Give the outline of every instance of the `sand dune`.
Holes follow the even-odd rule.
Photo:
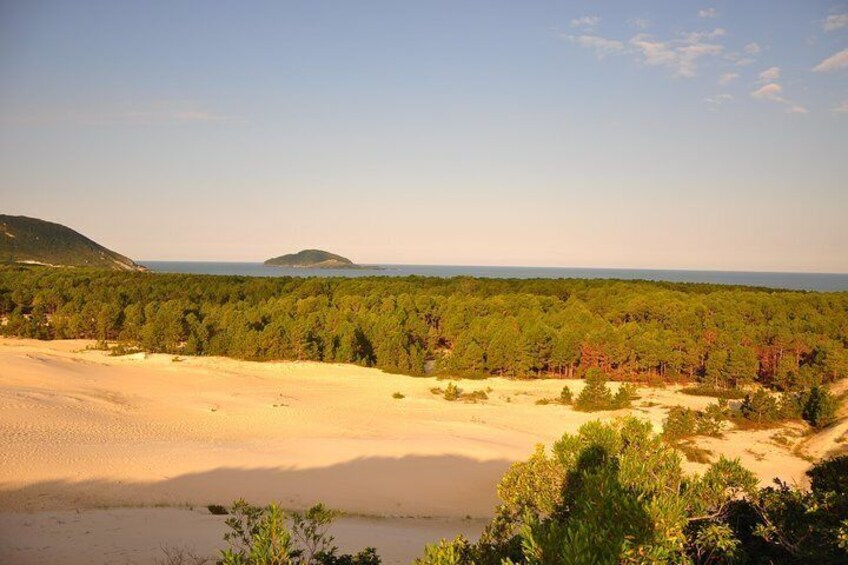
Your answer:
[[[137,355],[117,357],[86,349],[87,341],[44,342],[0,339],[0,477],[1,547],[20,550],[27,531],[47,532],[57,511],[88,511],[117,506],[204,506],[211,503],[226,504],[239,496],[260,504],[277,500],[296,510],[318,501],[356,515],[430,518],[425,529],[464,518],[484,519],[496,503],[495,486],[509,463],[526,457],[539,442],[548,444],[592,419],[618,417],[629,412],[650,420],[659,431],[668,407],[677,404],[703,408],[713,399],[682,395],[673,388],[641,390],[634,410],[586,414],[558,405],[536,406],[536,399],[559,396],[563,380],[513,381],[502,379],[460,382],[462,389],[488,389],[489,400],[479,403],[448,402],[429,390],[446,384],[431,378],[412,378],[354,366],[307,363],[258,363],[216,358],[175,358],[169,355]],[[798,426],[751,432],[729,432],[724,438],[698,440],[715,455],[738,457],[766,483],[776,476],[799,483],[810,463],[792,450],[797,447],[817,456],[843,447],[848,425],[844,422],[814,437],[800,438]],[[208,544],[211,530],[219,540],[220,520],[210,529],[189,510],[177,511],[176,523],[202,524],[185,530],[187,540]],[[160,543],[151,535],[138,563],[150,558]],[[401,561],[419,552],[420,544],[398,554]],[[567,382],[576,394],[583,385],[578,381]],[[82,513],[96,523],[100,514]],[[167,513],[160,518],[166,522],[175,514]],[[695,472],[702,466],[687,464]]]

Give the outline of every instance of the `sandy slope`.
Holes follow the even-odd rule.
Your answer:
[[[309,363],[256,363],[217,358],[184,358],[178,362],[170,355],[111,357],[99,351],[86,351],[84,341],[46,342],[0,339],[0,512],[0,548],[19,547],[24,522],[52,540],[48,511],[124,506],[225,504],[240,496],[261,504],[275,499],[297,509],[319,500],[347,512],[366,515],[456,518],[488,516],[496,502],[495,485],[510,462],[526,457],[538,442],[549,443],[591,419],[620,417],[624,412],[584,414],[559,405],[536,406],[538,398],[558,396],[563,380],[515,381],[500,379],[461,382],[464,390],[491,388],[488,401],[477,404],[449,402],[431,393],[430,388],[447,384],[431,378],[413,378],[352,366]],[[782,445],[775,437],[786,429],[730,433],[724,438],[700,442],[714,453],[738,457],[765,482],[775,476],[800,482],[809,463],[792,452],[797,436]],[[670,388],[643,390],[635,412],[660,427],[668,406],[680,404],[701,408],[713,400],[683,395]],[[838,447],[847,430],[846,423],[807,440],[804,448],[817,455]],[[583,384],[574,380],[568,384],[576,394]],[[402,400],[391,398],[394,391],[406,395]],[[150,538],[148,548],[160,545]],[[166,524],[174,514],[163,515]]]

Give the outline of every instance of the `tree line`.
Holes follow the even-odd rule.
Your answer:
[[[757,383],[784,391],[830,382],[848,375],[848,293],[799,292],[719,285],[616,280],[387,277],[339,278],[277,278],[112,272],[82,269],[10,267],[0,269],[0,331],[6,335],[45,339],[81,338],[124,342],[155,352],[221,356],[258,360],[307,360],[352,363],[410,374],[447,373],[459,376],[573,377],[595,367],[613,379],[654,381],[695,380],[717,389]]]

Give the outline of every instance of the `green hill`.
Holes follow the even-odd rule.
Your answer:
[[[29,217],[4,215],[0,214],[0,263],[20,263],[67,267],[90,267],[124,271],[145,270],[130,259],[106,248],[65,226],[55,223]]]
[[[306,268],[360,268],[360,266],[355,264],[349,259],[339,255],[320,250],[312,249],[308,249],[296,253],[279,256],[265,261],[263,265],[270,266],[293,267]]]

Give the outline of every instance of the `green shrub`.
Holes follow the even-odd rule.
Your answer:
[[[452,401],[459,399],[462,393],[458,386],[451,382],[448,385],[444,391],[443,396],[445,400]]]
[[[663,425],[663,435],[666,439],[673,440],[689,437],[696,434],[698,426],[698,416],[696,411],[692,409],[679,406],[674,406],[669,411]]]
[[[574,402],[575,408],[582,411],[614,410],[630,407],[633,399],[636,398],[636,386],[631,384],[622,384],[614,396],[607,384],[606,375],[598,369],[593,368],[586,372],[585,378],[586,384]],[[566,394],[567,386],[563,394],[570,398],[570,389]]]
[[[773,395],[763,390],[759,390],[752,394],[747,394],[740,407],[739,411],[742,418],[751,422],[758,424],[770,424],[779,421],[783,419],[783,414],[780,403]]]
[[[502,479],[498,489],[502,504],[496,521],[505,522],[511,527],[496,524],[491,530],[505,533],[477,546],[471,557],[462,563],[501,563],[494,559],[484,561],[481,555],[487,547],[500,548],[500,557],[522,564],[545,564],[686,563],[689,544],[686,533],[690,519],[702,516],[723,516],[726,509],[740,494],[755,489],[756,478],[736,462],[722,459],[711,465],[702,477],[684,475],[678,452],[652,432],[650,423],[628,418],[618,423],[589,422],[575,435],[566,435],[555,444],[550,454],[540,447],[527,461],[515,464]],[[515,546],[509,541],[516,530],[520,539],[519,556],[507,555]],[[710,536],[704,534],[704,544]]]
[[[735,537],[743,543],[746,553],[757,560],[743,562],[762,563],[813,564],[832,565],[848,563],[848,456],[841,456],[818,463],[806,473],[810,478],[810,490],[805,490],[776,480],[774,485],[759,490],[729,508],[727,523],[733,527]]]
[[[719,403],[711,404],[703,411],[677,406],[671,408],[666,419],[664,420],[663,435],[668,440],[676,440],[697,435],[719,436],[723,428],[723,423],[729,416],[726,401],[720,401]]]
[[[437,544],[428,544],[425,548],[425,552],[422,557],[414,561],[414,565],[462,565],[472,563],[471,550],[471,544],[461,535],[450,541],[443,539]]]
[[[607,385],[607,379],[603,372],[596,368],[591,368],[586,372],[585,379],[585,386],[578,396],[574,403],[575,407],[579,410],[586,411],[608,410],[612,408],[613,404],[613,396]]]
[[[789,419],[802,418],[815,428],[823,428],[835,421],[838,407],[838,400],[825,387],[815,386],[810,389],[792,393],[784,393],[780,401],[773,395],[763,390],[747,396],[741,405],[739,412],[742,418],[758,424],[767,424]]]
[[[803,419],[816,428],[822,428],[828,426],[836,420],[836,412],[838,408],[838,400],[826,389],[822,387],[813,387],[806,396],[802,413]]]
[[[119,344],[109,350],[109,355],[115,357],[123,356],[142,352],[140,348],[136,347],[128,346],[124,344]]]
[[[470,393],[466,393],[460,394],[460,399],[465,401],[472,402],[480,401],[484,400],[488,400],[488,395],[485,390],[477,390]]]
[[[636,390],[636,386],[629,383],[625,383],[620,386],[613,398],[612,405],[615,409],[627,408],[631,406],[633,400],[637,398]]]
[[[211,514],[216,515],[225,515],[230,514],[225,506],[215,504],[207,505],[207,508]]]
[[[708,405],[703,412],[699,412],[697,429],[697,433],[701,435],[714,436],[720,436],[723,430],[725,421],[729,419],[730,415],[730,410],[726,400],[722,399],[716,403]]]
[[[345,554],[339,555],[328,530],[338,513],[319,503],[302,513],[286,514],[277,503],[264,508],[251,505],[239,499],[231,507],[231,515],[225,522],[229,529],[223,537],[230,547],[221,552],[221,565],[379,565],[380,560],[373,548],[367,548],[355,555]]]
[[[405,397],[405,395],[399,392],[396,392],[392,394],[392,398],[397,399],[404,399]]]
[[[561,404],[568,405],[572,404],[573,400],[573,396],[572,392],[566,384],[563,388],[560,394],[559,400]]]

